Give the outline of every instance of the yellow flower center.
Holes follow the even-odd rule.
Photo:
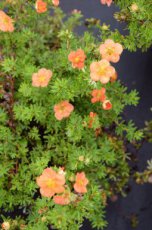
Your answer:
[[[101,96],[101,92],[98,92],[97,94],[97,98],[100,98]]]
[[[44,82],[46,78],[45,79],[45,75],[44,77],[43,75],[39,77],[39,80],[42,84]]]
[[[5,25],[9,24],[9,20],[6,16],[4,19],[4,23]]]
[[[83,180],[79,180],[78,184],[81,186],[83,185]]]
[[[63,105],[60,106],[60,110],[62,113],[65,109],[65,106]]]
[[[49,179],[48,183],[47,181],[47,186],[50,188],[55,187],[55,181],[51,179]]]
[[[98,70],[97,71],[98,75],[104,75],[105,73],[105,66],[100,66]]]
[[[114,49],[112,48],[107,48],[107,52],[110,56],[111,55],[114,53]]]
[[[80,60],[80,58],[78,57],[77,58],[76,56],[75,61],[77,64]]]

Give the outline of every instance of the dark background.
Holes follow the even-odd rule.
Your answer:
[[[147,52],[143,53],[139,50],[135,53],[124,51],[121,57],[120,61],[117,65],[117,69],[119,78],[128,88],[128,90],[137,89],[141,98],[138,106],[136,107],[131,106],[126,109],[125,114],[127,117],[127,119],[132,119],[140,129],[144,127],[144,122],[152,119],[150,108],[152,105],[152,74],[151,70],[152,66],[152,49],[149,49]],[[119,197],[118,201],[113,203],[108,203],[107,214],[108,226],[106,230],[132,230],[131,221],[131,216],[137,216],[139,223],[135,230],[152,230],[152,184],[138,185],[133,182],[130,182],[131,190],[126,198]],[[112,29],[117,28],[122,32],[124,25],[116,21],[113,17],[114,12],[118,9],[113,5],[109,7],[101,5],[99,0],[61,0],[61,6],[65,13],[70,13],[74,9],[81,10],[85,18],[90,18],[92,17],[100,19],[102,23],[110,24]],[[152,145],[148,144],[144,144],[142,148],[138,154],[138,167],[139,171],[144,170],[147,164],[147,160],[152,158]],[[90,230],[92,229],[89,223],[85,222],[81,230]],[[83,25],[78,32],[82,33],[85,28]]]

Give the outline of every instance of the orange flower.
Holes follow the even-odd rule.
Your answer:
[[[76,50],[78,51],[72,51],[68,56],[68,60],[72,63],[72,67],[75,68],[81,69],[84,68],[84,62],[86,58],[86,56],[83,50],[81,49]]]
[[[58,195],[54,196],[53,200],[55,204],[64,205],[68,205],[70,202],[70,192],[68,191],[63,191],[65,192],[61,195]]]
[[[91,94],[93,98],[91,100],[92,103],[101,102],[103,102],[106,98],[106,94],[105,96],[106,90],[105,88],[101,88],[100,90],[96,89],[93,90]]]
[[[42,1],[44,0],[37,0],[36,2],[36,6],[35,6],[37,13],[43,13],[47,11],[47,3],[45,2]]]
[[[101,4],[105,4],[103,5],[107,4],[109,7],[112,3],[112,0],[100,0]]]
[[[6,14],[1,10],[0,11],[0,30],[4,32],[13,32],[14,30],[13,19],[12,19]]]
[[[116,43],[112,40],[111,39],[107,39],[104,44],[101,44],[99,49],[103,59],[107,59],[105,60],[113,62],[115,63],[119,61],[121,53],[122,53],[123,49],[122,45],[118,43]]]
[[[93,128],[92,127],[94,120],[97,115],[96,113],[92,112],[90,112],[89,116],[90,118],[88,126],[89,128]]]
[[[80,172],[82,173],[77,173],[76,176],[76,181],[74,185],[74,188],[76,192],[81,193],[86,193],[87,191],[86,185],[89,183],[88,179],[86,177],[84,172]]]
[[[115,74],[111,77],[110,81],[113,82],[115,82],[117,80],[118,76],[117,72],[115,72]]]
[[[64,187],[65,182],[65,178],[63,174],[60,174],[55,171],[51,168],[45,168],[41,176],[37,177],[36,182],[37,180],[37,184],[40,188],[40,192],[42,196],[46,197],[50,197],[54,196],[55,193],[60,193],[64,192],[65,188]]]
[[[111,66],[109,62],[107,60],[103,59],[103,60],[96,62],[91,63],[90,68],[91,73],[90,75],[92,80],[95,81],[99,81],[103,84],[105,84],[109,82],[111,77],[115,74],[115,68]]]
[[[112,109],[112,105],[110,101],[111,100],[106,100],[104,101],[102,106],[104,110],[108,110]]]
[[[60,103],[55,105],[54,108],[55,116],[57,120],[63,120],[61,119],[65,118],[69,117],[71,113],[74,109],[74,106],[67,101],[61,101]]]
[[[54,6],[58,6],[60,2],[59,0],[52,0],[52,2]]]
[[[46,87],[48,85],[50,78],[51,80],[52,75],[52,71],[50,70],[48,70],[44,68],[40,69],[37,73],[33,73],[32,78],[32,85],[36,87]]]

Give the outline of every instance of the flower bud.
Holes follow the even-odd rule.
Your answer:
[[[73,181],[74,183],[75,179],[74,175],[71,175],[69,179],[72,183]]]
[[[103,29],[101,30],[105,30],[105,31],[109,29],[109,28],[110,27],[105,24],[103,24],[101,28]]]
[[[79,156],[79,161],[83,162],[84,160],[84,156],[80,155],[82,156]]]
[[[1,226],[3,228],[1,229],[8,230],[10,229],[10,225],[9,222],[3,222]]]
[[[131,11],[134,12],[138,11],[138,9],[139,9],[137,4],[135,3],[134,2],[131,6]]]
[[[46,217],[44,216],[41,218],[42,222],[46,222]]]
[[[88,158],[86,158],[85,163],[86,165],[90,163],[90,159]]]

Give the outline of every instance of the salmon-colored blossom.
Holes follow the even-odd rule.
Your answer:
[[[59,0],[52,0],[52,2],[54,6],[58,6],[60,2]]]
[[[37,13],[43,13],[47,11],[47,3],[42,0],[37,0],[35,6]]]
[[[44,68],[40,69],[37,73],[33,73],[32,78],[32,85],[35,87],[46,87],[48,84],[52,76],[52,71],[50,70],[48,70]]]
[[[68,205],[69,204],[71,200],[70,199],[70,192],[68,191],[63,191],[65,192],[61,195],[57,195],[53,197],[53,200],[55,204],[64,205]]]
[[[84,62],[86,58],[86,56],[83,50],[81,49],[76,50],[78,51],[72,51],[68,56],[68,60],[72,63],[72,67],[75,68],[81,69],[84,68]]]
[[[57,120],[63,120],[61,119],[65,118],[69,117],[71,113],[74,109],[74,106],[67,101],[61,101],[60,103],[55,105],[54,108],[55,116]]]
[[[104,110],[108,110],[112,109],[112,105],[110,101],[111,100],[105,100],[102,105],[102,106]]]
[[[100,52],[101,55],[103,59],[105,59],[110,62],[117,63],[119,61],[121,53],[123,52],[123,48],[121,44],[117,43],[116,43],[112,40],[111,39],[107,39],[104,44],[101,44],[99,48]]]
[[[86,193],[87,192],[87,188],[86,187],[89,182],[87,178],[86,177],[84,172],[80,172],[82,173],[77,173],[76,176],[76,181],[74,185],[74,188],[76,192],[81,193]]]
[[[103,5],[107,4],[109,7],[112,3],[112,0],[100,0],[101,4],[105,4]]]
[[[42,196],[47,197],[51,197],[55,195],[56,193],[60,193],[64,192],[65,188],[64,189],[65,180],[65,176],[62,174],[60,174],[55,171],[51,168],[45,168],[41,176],[37,177],[36,182],[37,180],[37,184],[40,188],[40,192]]]
[[[14,30],[13,19],[10,18],[6,13],[1,10],[0,11],[0,30],[4,32],[13,32]]]
[[[102,89],[97,90],[99,89],[94,89],[91,93],[91,94],[93,98],[91,100],[92,103],[101,102],[103,102],[106,98],[106,94],[105,96],[106,90],[105,88],[100,88]]]
[[[90,68],[91,73],[90,75],[92,80],[95,81],[99,81],[103,84],[105,84],[109,82],[111,77],[115,74],[115,68],[110,65],[109,61],[108,61],[104,59],[103,60],[96,62],[91,63]]]
[[[88,127],[91,128],[92,128],[92,126],[96,116],[97,116],[97,114],[93,112],[90,112],[89,117],[90,118],[89,121]]]

